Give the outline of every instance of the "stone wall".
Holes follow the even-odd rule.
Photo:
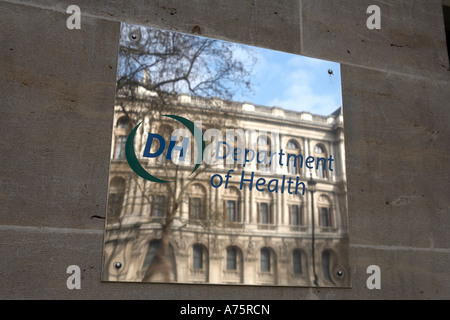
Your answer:
[[[0,221],[0,297],[4,299],[32,298],[37,299],[298,299],[310,298],[331,299],[450,299],[449,261],[450,253],[449,139],[450,135],[450,76],[444,29],[441,0],[412,1],[290,0],[283,1],[261,0],[162,1],[12,0],[1,0],[0,5],[0,86],[1,90],[0,195],[1,210]],[[350,240],[352,289],[242,287],[203,285],[101,283],[104,220],[96,218],[105,214],[119,30],[120,21],[153,26],[285,51],[341,63],[346,143]],[[68,30],[66,8],[72,4],[78,5],[82,12],[81,30]],[[369,30],[366,26],[367,6],[377,4],[381,10],[381,30]],[[67,267],[74,264],[81,267],[81,290],[70,290],[66,287]],[[378,265],[381,269],[381,289],[369,290],[366,285],[368,265]]]

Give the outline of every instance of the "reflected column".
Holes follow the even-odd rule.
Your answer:
[[[310,179],[308,182],[308,187],[311,194],[311,217],[312,231],[311,235],[312,241],[312,254],[313,272],[314,278],[313,282],[315,286],[318,286],[318,281],[315,266],[315,227],[314,206],[314,193],[316,190],[316,183],[312,178],[312,172],[310,175]]]

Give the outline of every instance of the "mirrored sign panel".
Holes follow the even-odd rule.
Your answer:
[[[113,129],[107,209],[104,238],[103,281],[162,282],[244,285],[350,287],[344,138],[339,64],[258,48],[162,30],[122,24]]]

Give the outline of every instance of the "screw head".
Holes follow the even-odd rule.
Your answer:
[[[114,266],[116,269],[120,269],[122,266],[123,265],[119,262],[116,262],[114,265]]]
[[[139,29],[138,29],[131,31],[129,34],[129,39],[134,42],[138,42],[139,41],[141,37],[141,33]]]

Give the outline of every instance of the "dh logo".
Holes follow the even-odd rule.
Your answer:
[[[134,148],[134,141],[136,132],[142,122],[141,122],[131,132],[127,140],[125,149],[127,161],[130,167],[136,174],[145,179],[153,182],[164,183],[172,182],[171,181],[158,178],[152,175],[144,169],[137,159]],[[201,130],[191,121],[182,117],[174,115],[163,115],[163,116],[172,118],[185,126],[192,133],[197,145],[197,159],[196,164],[191,174],[195,172],[203,161],[203,154],[205,147],[205,142]],[[149,158],[155,158],[159,156],[164,152],[166,144],[165,140],[161,135],[149,132],[143,156]],[[172,135],[168,148],[168,152],[166,158],[168,160],[172,160],[172,151],[176,150],[180,150],[180,160],[183,161],[185,157],[186,151],[189,145],[189,138],[183,136],[183,141],[182,146],[175,146],[176,137]],[[152,144],[155,139],[159,141],[159,148],[155,152],[151,152],[151,148]]]

